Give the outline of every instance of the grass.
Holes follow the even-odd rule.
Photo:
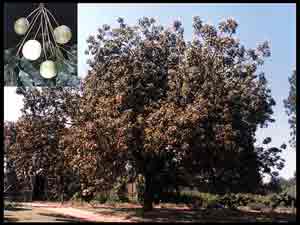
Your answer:
[[[19,203],[13,202],[12,202],[5,200],[4,203],[4,209],[7,210],[15,210],[21,206]]]

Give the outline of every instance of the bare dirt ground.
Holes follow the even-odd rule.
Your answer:
[[[46,209],[46,210],[42,208],[37,208],[21,207],[23,208],[19,208],[11,210],[4,210],[4,222],[80,222],[81,220],[76,217],[69,216],[65,215],[52,213],[52,212]]]
[[[23,203],[23,209],[4,211],[5,222],[15,221],[38,222],[44,221],[51,222],[75,222],[82,221],[105,222],[296,222],[296,214],[289,209],[279,209],[274,211],[268,210],[262,212],[250,210],[249,208],[245,207],[238,209],[240,210],[218,209],[191,209],[185,205],[163,204],[157,206],[150,212],[143,213],[141,206],[137,204],[126,203],[118,204],[95,204],[93,207],[89,204],[72,203],[70,202],[64,204],[49,202],[35,202],[31,203]]]

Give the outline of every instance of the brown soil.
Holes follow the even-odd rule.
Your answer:
[[[113,204],[97,204],[77,203],[67,202],[63,204],[50,202],[34,202],[29,204],[37,215],[42,216],[54,217],[58,218],[59,216],[74,221],[77,217],[77,221],[118,222],[289,222],[296,221],[296,214],[290,209],[267,210],[263,212],[251,210],[246,207],[242,207],[238,210],[222,209],[191,209],[185,205],[163,204],[154,207],[153,211],[144,213],[140,205],[131,203]],[[19,220],[20,215],[13,216]],[[10,220],[14,220],[11,216]]]

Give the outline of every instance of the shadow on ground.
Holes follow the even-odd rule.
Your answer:
[[[61,222],[83,222],[83,220],[81,220],[75,217],[64,215],[59,214],[55,213],[37,213],[42,216],[52,217],[56,220],[54,221]]]
[[[9,218],[11,217],[7,218],[5,216],[3,222],[9,222],[7,223],[12,222],[16,222],[19,220],[15,218]]]
[[[115,208],[95,207],[92,211],[96,212],[97,214],[105,216],[118,217],[122,216],[124,218],[133,222],[200,222],[296,222],[296,216],[292,214],[285,213],[271,212],[247,212],[238,210],[222,209],[199,210],[185,209],[159,208],[154,208],[153,211],[143,213],[142,208]]]
[[[41,212],[41,211],[37,209],[31,210],[33,209],[19,208],[14,208],[10,210],[5,210],[4,215],[4,222],[46,222],[44,221],[53,222],[80,222],[84,221],[78,218],[66,215],[58,214],[60,213]]]
[[[7,208],[4,210],[9,211],[32,211],[32,209],[28,208],[21,208],[16,207],[12,208]]]

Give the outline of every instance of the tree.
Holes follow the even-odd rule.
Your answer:
[[[15,122],[9,121],[4,121],[4,172],[4,192],[13,192],[18,190],[18,184],[14,164],[11,160],[8,159],[7,155],[10,150],[11,146],[16,142],[16,126]]]
[[[128,26],[122,18],[118,19],[119,27],[113,29],[107,24],[98,29],[98,35],[87,38],[90,70],[83,84],[79,107],[80,113],[74,113],[73,118],[75,122],[65,133],[62,143],[68,156],[70,165],[79,169],[82,182],[92,190],[107,188],[118,178],[126,175],[125,167],[128,161],[134,167],[137,174],[143,175],[145,181],[144,202],[144,210],[151,210],[155,191],[160,184],[161,174],[165,172],[171,162],[176,162],[176,168],[182,168],[187,172],[201,174],[207,177],[214,175],[226,168],[236,165],[243,154],[255,154],[254,162],[259,161],[254,145],[255,132],[258,125],[262,127],[275,120],[271,117],[275,103],[267,86],[267,82],[263,73],[257,74],[257,68],[263,64],[265,58],[271,54],[267,41],[259,45],[257,49],[247,49],[234,37],[238,24],[233,18],[223,21],[216,27],[203,23],[199,17],[193,18],[194,37],[192,41],[185,41],[183,35],[184,30],[179,21],[175,21],[172,27],[167,29],[157,24],[153,18],[143,17],[136,26]],[[258,164],[255,172],[264,164]],[[269,157],[265,151],[265,158]]]
[[[11,147],[8,155],[9,159],[13,161],[15,165],[17,174],[21,183],[30,188],[33,181],[30,177],[45,176],[56,178],[56,182],[57,186],[51,191],[55,194],[62,193],[63,177],[65,172],[68,172],[64,164],[64,151],[59,147],[59,142],[63,134],[64,129],[70,121],[69,111],[73,110],[76,91],[74,88],[23,88],[18,88],[18,93],[24,96],[23,100],[24,104],[22,110],[22,115],[16,123],[16,141]]]
[[[6,154],[9,150],[12,145],[16,142],[16,126],[15,122],[11,121],[4,121],[4,154]]]
[[[290,118],[289,119],[290,128],[292,129],[291,134],[290,132],[291,138],[290,143],[295,149],[296,145],[296,70],[294,70],[292,75],[289,79],[290,87],[289,95],[287,99],[284,100],[284,105],[286,109],[286,112]]]
[[[283,190],[281,185],[281,181],[283,180],[279,179],[281,178],[271,177],[271,179],[267,186],[268,186],[268,190],[272,193],[279,193]]]

